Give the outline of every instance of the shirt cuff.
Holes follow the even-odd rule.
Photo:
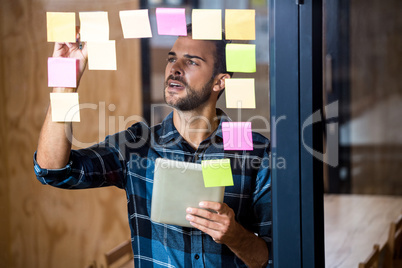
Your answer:
[[[65,167],[58,169],[49,169],[41,168],[37,162],[36,160],[37,152],[35,152],[33,157],[34,169],[36,175],[39,181],[43,184],[48,184],[46,181],[45,177],[51,177],[56,176],[67,175],[71,173],[72,166],[73,162],[71,160]]]

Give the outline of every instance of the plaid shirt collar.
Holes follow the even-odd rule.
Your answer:
[[[175,127],[173,121],[173,112],[172,112],[162,121],[161,126],[161,135],[159,136],[158,143],[162,145],[163,144],[167,144],[171,141],[176,139],[180,139],[182,138],[180,134]],[[205,140],[212,140],[216,139],[221,140],[223,139],[222,132],[222,123],[225,122],[230,122],[232,121],[221,109],[217,108],[216,111],[217,116],[216,119],[220,121],[218,128]]]

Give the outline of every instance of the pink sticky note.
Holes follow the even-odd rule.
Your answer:
[[[48,87],[68,87],[73,88],[77,87],[77,76],[78,60],[70,58],[53,58],[49,57],[48,60]]]
[[[187,30],[185,12],[185,8],[156,8],[156,15],[158,34],[161,35],[187,36]]]
[[[222,122],[222,131],[224,147],[224,150],[253,150],[253,142],[252,137],[251,122]]]

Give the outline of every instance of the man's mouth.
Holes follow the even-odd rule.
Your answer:
[[[175,80],[168,80],[167,87],[168,85],[168,90],[183,90],[185,87],[186,86],[182,83]]]
[[[168,84],[170,85],[168,86],[173,87],[182,87],[182,85],[178,83],[172,82]]]

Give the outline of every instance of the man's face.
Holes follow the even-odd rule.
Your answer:
[[[213,72],[214,66],[215,45],[211,42],[199,40],[194,40],[190,37],[179,37],[172,48],[168,55],[167,64],[165,71],[165,85],[164,94],[166,103],[175,108],[182,111],[187,111],[195,109],[204,104],[210,99],[214,82]]]

